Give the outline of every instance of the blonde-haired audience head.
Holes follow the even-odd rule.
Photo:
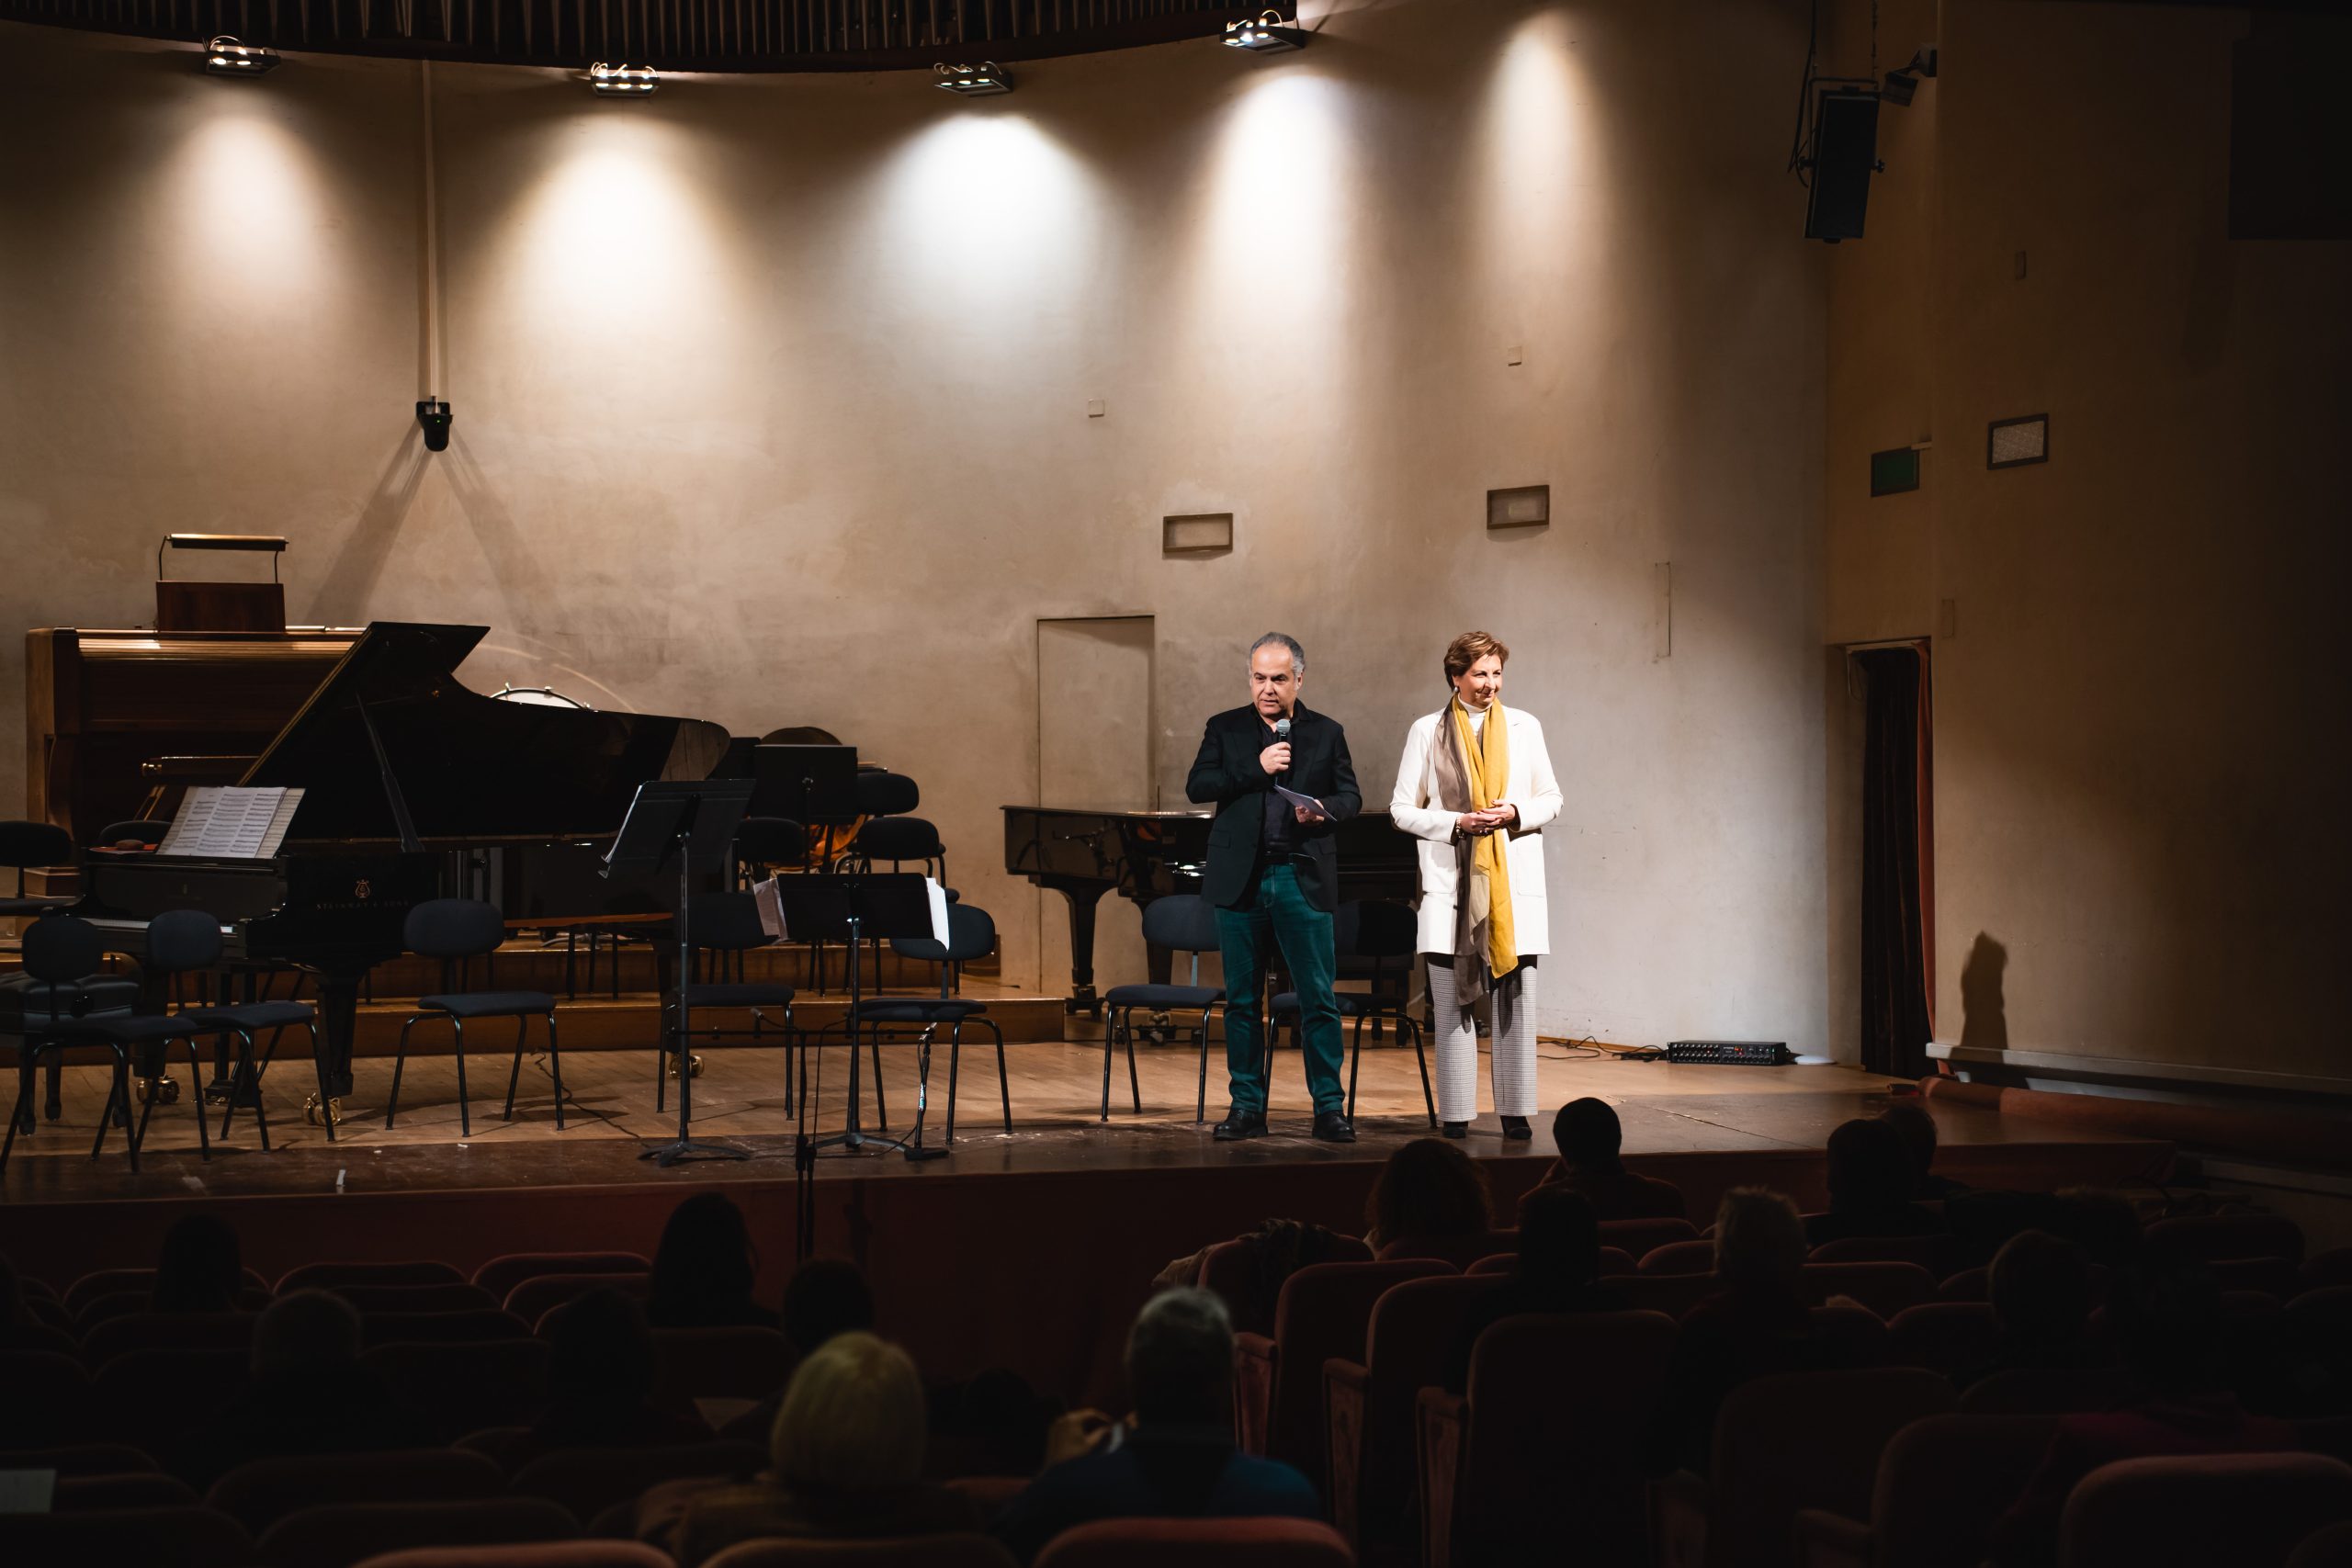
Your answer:
[[[924,1456],[927,1410],[918,1371],[905,1351],[867,1332],[835,1335],[800,1364],[787,1385],[771,1437],[771,1453],[776,1479],[789,1489],[831,1494],[874,1493],[912,1486],[920,1478]]]
[[[1804,1224],[1795,1204],[1787,1197],[1764,1188],[1736,1188],[1724,1194],[1717,1213],[1714,1253],[1717,1277],[1727,1288],[1758,1288],[1782,1292],[1793,1292],[1808,1250]]]

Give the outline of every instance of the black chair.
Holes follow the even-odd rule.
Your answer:
[[[289,999],[260,999],[238,1004],[200,1005],[184,1009],[178,1016],[202,1025],[224,1043],[232,1037],[238,1042],[238,1069],[223,1100],[220,1136],[227,1139],[235,1107],[242,1102],[253,1105],[265,1151],[269,1147],[267,1128],[260,1100],[261,1082],[286,1029],[299,1027],[306,1032],[315,1069],[319,1107],[327,1108],[332,1098],[324,1054],[320,1048],[315,1010],[311,1004]],[[330,1143],[336,1141],[334,1116],[323,1113],[321,1118]],[[264,1030],[269,1031],[268,1041],[256,1058],[254,1039]]]
[[[1214,907],[1198,895],[1170,895],[1152,900],[1143,910],[1143,933],[1148,943],[1191,955],[1191,984],[1133,984],[1113,987],[1103,998],[1106,1021],[1102,1121],[1109,1118],[1114,1047],[1124,1040],[1135,1109],[1140,1114],[1140,1094],[1134,1051],[1133,1012],[1140,1007],[1160,1015],[1175,1010],[1198,1010],[1200,1016],[1196,1032],[1200,1059],[1200,1090],[1195,1120],[1205,1121],[1205,1089],[1208,1059],[1207,1031],[1211,1014],[1225,1003],[1224,988],[1199,985],[1200,953],[1220,949]]]
[[[780,1010],[785,1059],[785,1111],[793,1110],[794,987],[779,982],[743,982],[743,953],[775,945],[761,922],[754,896],[749,892],[728,891],[693,895],[688,905],[688,935],[693,947],[694,970],[680,989],[665,1004],[664,1035],[674,1038],[677,1031],[677,1008],[682,998],[690,1015],[714,1009],[750,1010],[752,1022],[749,1031],[695,1023],[691,1037],[718,1043],[746,1041],[754,1046],[768,1043],[763,1031],[769,1010]],[[682,1039],[671,1049],[657,1054],[657,1112],[664,1108],[670,1058],[685,1062],[692,1041]],[[702,967],[707,958],[720,978],[707,980]],[[726,979],[731,961],[734,978]]]
[[[503,1117],[511,1122],[530,1018],[546,1019],[557,1129],[563,1130],[563,1100],[554,997],[537,991],[460,991],[450,988],[461,983],[459,966],[471,959],[493,954],[505,940],[504,919],[496,907],[479,899],[447,898],[427,901],[412,908],[404,921],[403,941],[409,951],[441,961],[443,992],[418,998],[418,1010],[405,1020],[400,1032],[385,1127],[393,1127],[409,1034],[414,1024],[427,1018],[447,1018],[452,1026],[463,1137],[471,1135],[466,1081],[463,1029],[468,1019],[514,1018],[518,1025]]]
[[[51,1026],[90,1019],[127,1017],[137,1003],[139,987],[131,978],[94,972],[47,980],[28,967],[0,977],[0,1033],[24,1040],[46,1033]],[[52,1122],[62,1118],[62,1052],[51,1055],[47,1064],[46,1089],[41,1115]],[[35,1131],[34,1113],[28,1099],[20,1107],[21,1130],[28,1135]],[[20,1052],[20,1066],[30,1066]]]
[[[1349,1117],[1354,1116],[1364,1026],[1367,1020],[1390,1021],[1413,1040],[1430,1124],[1438,1126],[1420,1027],[1408,1009],[1410,978],[1418,943],[1418,916],[1408,906],[1386,901],[1351,901],[1341,903],[1334,920],[1334,942],[1339,958],[1367,961],[1372,964],[1372,991],[1336,991],[1335,996],[1341,1018],[1353,1020],[1347,1108]],[[1295,989],[1279,993],[1271,1000],[1270,1018],[1278,1025],[1286,1024],[1295,1035],[1301,1025],[1299,999]],[[1400,987],[1395,993],[1385,993],[1386,964],[1400,960]]]
[[[0,865],[14,867],[17,874],[15,896],[0,899],[0,918],[39,916],[67,907],[74,901],[72,897],[27,897],[24,878],[28,868],[72,864],[74,855],[71,834],[51,824],[23,819],[0,819]]]
[[[992,918],[978,908],[957,904],[947,908],[948,939],[944,944],[932,938],[891,938],[892,950],[902,957],[942,965],[939,998],[865,998],[857,1007],[854,1023],[879,1033],[887,1026],[921,1029],[922,1082],[928,1083],[930,1041],[937,1027],[950,1028],[951,1056],[944,1140],[953,1144],[962,1029],[967,1021],[988,1028],[995,1041],[1004,1131],[1012,1132],[1004,1039],[998,1022],[987,1016],[985,1004],[949,995],[951,981],[964,964],[984,957],[995,951],[997,933]],[[882,1108],[878,1055],[876,1077],[877,1108]]]
[[[4,1170],[18,1133],[32,1134],[31,1102],[37,1066],[43,1054],[51,1055],[52,1076],[66,1046],[82,1043],[76,1032],[88,1023],[128,1020],[136,998],[136,986],[128,980],[93,977],[103,957],[103,942],[96,928],[74,917],[51,915],[30,925],[21,938],[22,970],[8,996],[15,1004],[5,1026],[17,1034],[19,1089],[0,1149],[0,1172]],[[97,1136],[101,1145],[118,1101],[129,1105],[129,1055],[126,1046],[108,1039],[88,1041],[112,1050],[116,1073]],[[131,1167],[137,1168],[136,1144],[130,1149]],[[56,1120],[61,1111],[51,1109],[48,1119]]]
[[[920,789],[913,778],[877,767],[864,768],[854,776],[854,784],[857,807],[861,816],[870,818],[911,814],[920,807]]]
[[[810,837],[808,828],[795,819],[778,817],[745,817],[738,826],[733,849],[738,886],[748,889],[767,868],[788,865],[805,868],[808,863]]]
[[[94,848],[112,848],[126,842],[136,842],[152,849],[161,843],[169,831],[171,824],[166,821],[144,818],[136,818],[111,823],[100,830],[93,841]]]

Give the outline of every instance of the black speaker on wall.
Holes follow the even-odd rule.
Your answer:
[[[1841,88],[1822,91],[1816,101],[1812,145],[1811,175],[1805,237],[1832,242],[1862,237],[1871,175],[1876,167],[1875,140],[1880,97],[1874,91]]]

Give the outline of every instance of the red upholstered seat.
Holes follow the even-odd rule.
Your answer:
[[[509,1254],[488,1259],[474,1271],[470,1280],[501,1303],[523,1280],[547,1274],[650,1274],[650,1259],[632,1252],[537,1252]]]
[[[1679,1241],[1700,1239],[1699,1231],[1689,1221],[1678,1218],[1649,1218],[1645,1219],[1603,1220],[1599,1224],[1600,1240],[1603,1246],[1622,1248],[1638,1261],[1656,1247]]]
[[[2282,1256],[2210,1260],[2204,1266],[2224,1292],[2265,1293],[2283,1302],[2301,1289],[2300,1269],[2294,1260]]]
[[[942,1534],[930,1536],[866,1540],[765,1540],[742,1542],[705,1560],[704,1568],[1014,1568],[1015,1561],[1003,1546],[985,1535]]]
[[[2253,1212],[2181,1216],[2156,1221],[2146,1228],[2146,1244],[2153,1256],[2171,1259],[2205,1261],[2276,1257],[2301,1262],[2306,1250],[2301,1227],[2283,1216]]]
[[[1024,1475],[978,1475],[950,1478],[945,1483],[951,1489],[961,1493],[969,1498],[984,1521],[990,1521],[1025,1491],[1031,1478]]]
[[[58,1354],[79,1359],[82,1348],[70,1329],[46,1322],[36,1321],[0,1325],[0,1353],[36,1351]]]
[[[1142,1518],[1097,1521],[1065,1532],[1047,1544],[1035,1560],[1035,1568],[1193,1568],[1213,1562],[1219,1568],[1352,1568],[1355,1560],[1343,1539],[1329,1526],[1317,1521],[1283,1518],[1189,1519]]]
[[[650,1273],[625,1271],[609,1273],[537,1274],[519,1282],[508,1292],[501,1305],[537,1329],[542,1318],[552,1310],[596,1289],[611,1287],[643,1302],[650,1295]]]
[[[1706,1240],[1690,1239],[1664,1243],[1652,1248],[1638,1259],[1638,1272],[1644,1275],[1673,1275],[1713,1274],[1714,1267],[1713,1243]]]
[[[257,1314],[244,1313],[187,1314],[141,1313],[107,1320],[92,1326],[82,1341],[80,1352],[85,1365],[97,1369],[117,1356],[143,1349],[247,1349]]]
[[[585,1540],[462,1547],[420,1547],[388,1551],[361,1560],[354,1568],[674,1568],[672,1557],[653,1546],[625,1540]]]
[[[1430,1567],[1522,1560],[1528,1543],[1555,1540],[1563,1520],[1572,1520],[1580,1562],[1634,1564],[1642,1560],[1645,1445],[1633,1435],[1645,1433],[1656,1411],[1677,1330],[1670,1319],[1653,1312],[1505,1318],[1484,1332],[1473,1356],[1466,1396],[1425,1387],[1418,1395],[1417,1438],[1423,1562]]]
[[[2093,1413],[2119,1409],[2141,1400],[2146,1392],[2134,1374],[2120,1367],[2086,1368],[2017,1368],[1995,1372],[1973,1383],[1961,1397],[1960,1408],[1965,1413],[1991,1415],[2058,1415]]]
[[[1374,1305],[1387,1289],[1405,1280],[1454,1272],[1447,1264],[1430,1259],[1317,1264],[1294,1271],[1278,1297],[1272,1338],[1251,1334],[1238,1336],[1235,1370],[1237,1429],[1245,1450],[1286,1461],[1319,1483],[1324,1470],[1325,1425],[1322,1407],[1323,1364],[1334,1357],[1361,1361]]]
[[[2224,1562],[2233,1568],[2281,1568],[2301,1540],[2322,1526],[2352,1517],[2352,1466],[2324,1456],[2286,1453],[2175,1456],[2127,1460],[2101,1467],[2077,1484],[2068,1497],[2059,1535],[2062,1568],[2205,1568]]]
[[[1938,1300],[1938,1282],[1928,1270],[1916,1264],[1898,1262],[1860,1262],[1856,1263],[1807,1263],[1801,1270],[1801,1289],[1815,1305],[1838,1296],[1848,1296],[1888,1321],[1908,1307]]]
[[[96,1270],[76,1280],[67,1288],[62,1299],[66,1311],[77,1317],[91,1303],[102,1296],[134,1292],[142,1296],[152,1295],[157,1271],[154,1268],[119,1268]],[[256,1292],[266,1298],[270,1283],[252,1269],[243,1269],[243,1286],[246,1291]]]
[[[1235,1239],[1212,1246],[1204,1253],[1196,1284],[1216,1293],[1226,1303],[1238,1330],[1271,1331],[1273,1302],[1261,1299],[1263,1293],[1259,1248],[1247,1239]],[[1327,1263],[1373,1261],[1372,1250],[1358,1237],[1339,1236],[1332,1238],[1330,1256],[1320,1260]]]
[[[0,1562],[28,1565],[74,1564],[74,1568],[142,1568],[149,1564],[170,1564],[172,1568],[247,1568],[254,1561],[253,1542],[245,1531],[228,1517],[198,1506],[40,1514],[0,1514]]]
[[[432,1546],[453,1547],[571,1540],[580,1532],[569,1512],[542,1498],[499,1497],[458,1502],[367,1503],[333,1504],[300,1510],[280,1519],[255,1541],[251,1559],[270,1568],[345,1568],[366,1557],[401,1548]]]
[[[1905,1308],[1890,1321],[1889,1359],[1894,1364],[1920,1367],[1955,1377],[1987,1363],[1999,1347],[1999,1329],[1988,1303],[1932,1302]]]
[[[1847,1237],[1825,1243],[1812,1249],[1810,1260],[1816,1263],[1904,1262],[1917,1264],[1939,1280],[1958,1270],[1963,1258],[1961,1241],[1951,1234],[1930,1234],[1882,1237]]]
[[[150,1472],[62,1477],[56,1482],[51,1507],[57,1512],[199,1506],[200,1500],[193,1489],[176,1478]]]
[[[2352,1247],[2339,1247],[2315,1254],[2305,1259],[2299,1270],[2298,1292],[2341,1286],[2352,1286]]]
[[[152,1472],[158,1469],[153,1458],[142,1450],[117,1443],[87,1443],[40,1448],[0,1449],[0,1471],[21,1470],[54,1470],[61,1478]]]
[[[585,1526],[616,1499],[632,1498],[657,1483],[679,1479],[747,1477],[765,1467],[769,1456],[762,1446],[746,1442],[717,1441],[653,1448],[570,1450],[545,1454],[525,1464],[507,1485],[514,1495],[545,1498],[562,1506]]]
[[[467,1283],[463,1272],[447,1262],[432,1259],[366,1260],[312,1262],[290,1269],[277,1280],[277,1291],[282,1294],[297,1290],[314,1289],[340,1292],[352,1288],[406,1287]]]
[[[480,1342],[531,1337],[531,1325],[516,1315],[495,1307],[454,1311],[401,1312],[368,1312],[362,1317],[363,1344]]]
[[[2287,1568],[2352,1568],[2352,1518],[2323,1527],[2303,1539],[2288,1560]]]
[[[92,1415],[107,1437],[157,1453],[164,1450],[203,1426],[242,1392],[247,1381],[247,1353],[240,1349],[140,1349],[113,1358],[92,1380]]]
[[[1951,1411],[1955,1397],[1948,1380],[1917,1368],[1789,1372],[1758,1379],[1732,1390],[1717,1411],[1708,1477],[1680,1472],[1652,1487],[1652,1531],[1657,1568],[1780,1568],[1792,1562],[1793,1521],[1800,1510],[1814,1508],[1852,1518],[1868,1517],[1881,1456],[1894,1435],[1914,1420]]]
[[[782,1390],[796,1363],[795,1353],[782,1334],[771,1327],[738,1326],[656,1329],[652,1336],[657,1360],[656,1398],[662,1403],[677,1406],[706,1398],[764,1399]]]
[[[1443,1262],[1456,1270],[1466,1269],[1481,1258],[1501,1253],[1516,1253],[1519,1235],[1515,1229],[1493,1229],[1458,1237],[1438,1238],[1404,1238],[1385,1246],[1378,1252],[1379,1260],[1385,1262],[1419,1259]]]
[[[418,1313],[497,1310],[502,1302],[470,1282],[444,1280],[439,1282],[387,1284],[356,1283],[333,1287],[334,1292],[361,1313]]]
[[[1894,1435],[1879,1462],[1866,1517],[1858,1519],[1823,1509],[1804,1509],[1796,1518],[1800,1561],[1809,1563],[1847,1563],[1858,1568],[1975,1568],[1986,1556],[1990,1530],[2039,1467],[2057,1424],[2056,1417],[1944,1414],[1914,1420]]]
[[[1332,1358],[1324,1363],[1328,1482],[1325,1490],[1337,1528],[1361,1552],[1369,1541],[1396,1537],[1410,1524],[1414,1494],[1414,1412],[1420,1389],[1442,1386],[1456,1331],[1471,1306],[1506,1283],[1499,1276],[1475,1274],[1413,1279],[1393,1286],[1377,1299],[1368,1324],[1364,1359]]]
[[[334,1504],[464,1500],[499,1495],[506,1487],[504,1473],[485,1456],[460,1449],[277,1456],[253,1461],[232,1469],[213,1483],[205,1500],[208,1506],[238,1519],[246,1529],[258,1536],[277,1521],[304,1508]]]
[[[427,1417],[444,1441],[484,1427],[528,1423],[542,1401],[551,1348],[544,1341],[533,1338],[447,1344],[400,1343],[379,1346],[363,1353],[363,1360],[385,1378],[411,1405]]]
[[[1713,1293],[1719,1288],[1713,1273],[1700,1274],[1639,1275],[1610,1280],[1610,1289],[1628,1309],[1656,1311],[1679,1319],[1700,1301]]]

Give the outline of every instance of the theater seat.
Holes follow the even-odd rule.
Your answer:
[[[289,1270],[277,1281],[277,1292],[282,1294],[304,1288],[339,1292],[350,1287],[368,1288],[466,1284],[464,1273],[447,1262],[433,1259],[402,1260],[333,1260],[304,1264]]]
[[[1220,1568],[1353,1568],[1354,1558],[1343,1539],[1329,1526],[1317,1521],[1283,1518],[1191,1519],[1142,1518],[1098,1521],[1075,1528],[1052,1540],[1035,1559],[1035,1568],[1193,1568],[1210,1562]]]
[[[442,1281],[426,1284],[351,1284],[334,1287],[334,1292],[361,1314],[450,1312],[498,1309],[502,1303],[482,1289],[464,1281]]]
[[[195,1314],[187,1314],[141,1313],[109,1319],[93,1325],[81,1340],[80,1354],[85,1365],[96,1369],[119,1356],[141,1349],[247,1349],[256,1314],[248,1313]]]
[[[1668,1242],[1655,1247],[1638,1258],[1637,1270],[1642,1275],[1677,1275],[1713,1274],[1714,1268],[1713,1242],[1705,1240],[1690,1239]]]
[[[363,1360],[427,1419],[444,1442],[487,1427],[525,1424],[535,1416],[542,1400],[551,1348],[545,1341],[534,1338],[452,1344],[402,1343],[381,1345],[363,1352]]]
[[[507,1486],[514,1495],[544,1498],[564,1507],[585,1526],[616,1499],[633,1498],[659,1483],[681,1479],[748,1477],[767,1466],[769,1455],[763,1446],[745,1442],[715,1441],[650,1448],[568,1450],[544,1454],[521,1467]]]
[[[421,1501],[453,1501],[495,1496],[505,1489],[505,1478],[499,1467],[479,1453],[455,1449],[275,1456],[249,1461],[224,1473],[209,1490],[206,1505],[233,1517],[256,1537],[283,1517],[307,1508],[327,1505]]]
[[[2056,1417],[1944,1414],[1915,1420],[1894,1434],[1878,1463],[1866,1519],[1816,1508],[1802,1509],[1795,1519],[1800,1568],[1975,1568],[1986,1557],[1988,1532],[2037,1471],[2058,1423]]]
[[[788,1341],[775,1329],[752,1325],[654,1329],[651,1334],[657,1366],[654,1388],[657,1401],[670,1407],[691,1409],[695,1400],[714,1398],[763,1400],[781,1391],[795,1367],[796,1356]]]
[[[1697,1303],[1714,1293],[1719,1287],[1713,1274],[1637,1275],[1609,1280],[1609,1287],[1627,1310],[1652,1310],[1679,1320]]]
[[[154,1472],[158,1468],[151,1455],[137,1448],[117,1443],[90,1443],[36,1448],[0,1449],[0,1472],[17,1470],[54,1470],[62,1478]]]
[[[1999,1348],[2000,1334],[1991,1308],[1987,1303],[1932,1302],[1907,1307],[1889,1321],[1888,1357],[1894,1364],[1924,1368],[1955,1377],[1984,1365]]]
[[[2059,1535],[2061,1568],[2203,1568],[2225,1563],[2233,1568],[2282,1568],[2299,1542],[2322,1526],[2352,1517],[2352,1466],[2324,1456],[2289,1453],[2174,1456],[2127,1460],[2099,1468],[2077,1484],[2067,1500]]]
[[[1604,1246],[1622,1248],[1638,1261],[1657,1247],[1676,1242],[1700,1239],[1698,1229],[1686,1220],[1668,1217],[1638,1219],[1605,1220],[1599,1223],[1600,1242]]]
[[[1958,1270],[1962,1260],[1962,1243],[1951,1234],[1932,1234],[1883,1237],[1844,1237],[1813,1247],[1809,1260],[1815,1263],[1908,1262],[1925,1269],[1937,1281]]]
[[[1815,1305],[1837,1296],[1847,1296],[1889,1322],[1905,1309],[1938,1299],[1938,1282],[1927,1269],[1916,1264],[1901,1262],[1860,1262],[1856,1263],[1807,1263],[1801,1270],[1801,1289]]]
[[[1312,1265],[1291,1273],[1278,1298],[1272,1337],[1245,1333],[1237,1337],[1235,1365],[1236,1427],[1243,1450],[1289,1462],[1319,1484],[1324,1470],[1325,1428],[1322,1403],[1324,1365],[1334,1357],[1361,1361],[1374,1304],[1387,1289],[1405,1280],[1455,1272],[1441,1261],[1409,1259]]]
[[[2116,1410],[2138,1402],[2146,1392],[2135,1375],[2120,1367],[2018,1368],[1994,1372],[1973,1382],[1961,1397],[1960,1409],[1972,1415],[2049,1415],[2085,1414]]]
[[[169,1564],[173,1568],[248,1568],[255,1561],[254,1543],[246,1532],[229,1517],[198,1506],[42,1514],[0,1514],[0,1562],[40,1568],[108,1568]]]
[[[539,1274],[520,1281],[503,1297],[503,1308],[535,1327],[550,1311],[596,1289],[612,1288],[642,1302],[650,1294],[650,1272],[622,1271],[608,1273],[565,1274]]]
[[[485,1261],[473,1273],[470,1282],[488,1292],[497,1301],[503,1303],[516,1285],[529,1279],[548,1274],[650,1274],[650,1260],[641,1255],[628,1252],[533,1252],[503,1255]]]
[[[2146,1247],[2153,1257],[2170,1260],[2212,1262],[2229,1259],[2278,1257],[2300,1263],[2305,1253],[2305,1240],[2299,1225],[2281,1215],[2252,1212],[2180,1216],[2159,1220],[2146,1226]]]
[[[462,1547],[419,1547],[389,1551],[362,1560],[355,1568],[675,1568],[672,1557],[653,1546],[624,1540],[585,1540]]]
[[[452,1547],[568,1540],[579,1536],[577,1524],[566,1510],[542,1498],[501,1497],[458,1502],[333,1504],[303,1509],[281,1518],[254,1542],[251,1559],[269,1568],[344,1568],[369,1555],[409,1547]]]
[[[2352,1519],[2323,1527],[2305,1538],[2288,1559],[2287,1568],[2352,1568]]]
[[[165,1451],[203,1426],[242,1392],[247,1381],[247,1352],[234,1349],[152,1349],[129,1352],[107,1361],[92,1381],[93,1416],[107,1437],[157,1453]]]
[[[193,1489],[177,1478],[150,1472],[61,1477],[55,1483],[51,1507],[58,1513],[198,1506],[201,1502]]]
[[[1401,1239],[1380,1248],[1379,1261],[1432,1260],[1443,1263],[1457,1271],[1468,1269],[1481,1259],[1495,1255],[1518,1252],[1518,1234],[1516,1229],[1489,1229],[1460,1237]]]
[[[789,1540],[776,1539],[744,1541],[705,1560],[703,1568],[1015,1568],[1015,1561],[1003,1546],[985,1535],[951,1533],[919,1537],[858,1540]]]
[[[369,1346],[401,1343],[481,1342],[531,1337],[531,1325],[514,1314],[496,1308],[442,1312],[368,1312],[362,1318],[363,1345]]]
[[[1272,1303],[1257,1308],[1261,1296],[1259,1253],[1252,1242],[1238,1239],[1214,1245],[1204,1252],[1196,1283],[1220,1297],[1227,1304],[1238,1331],[1272,1332]],[[1372,1251],[1359,1237],[1336,1235],[1331,1241],[1331,1254],[1324,1262],[1373,1262]],[[1262,1316],[1253,1323],[1252,1311],[1262,1312]]]

